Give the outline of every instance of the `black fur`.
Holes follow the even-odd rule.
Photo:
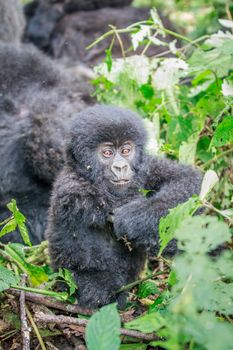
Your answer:
[[[114,292],[122,286],[135,280],[144,266],[148,251],[152,250],[155,254],[158,250],[158,224],[161,217],[167,214],[169,208],[175,207],[179,203],[186,201],[190,196],[200,191],[201,177],[198,171],[190,167],[167,160],[147,156],[144,152],[146,137],[142,122],[134,113],[121,108],[105,106],[97,106],[84,110],[77,118],[77,122],[73,125],[66,152],[67,159],[65,167],[58,177],[53,187],[47,232],[52,263],[54,268],[64,267],[69,269],[73,272],[78,285],[78,301],[82,306],[95,307],[117,300],[120,306],[124,306],[126,294],[115,296]],[[96,148],[103,141],[119,142],[131,139],[136,145],[136,153],[133,165],[134,175],[133,180],[127,190],[119,191],[109,185],[107,180],[103,178],[104,170],[96,155]],[[146,198],[140,194],[139,189],[151,190]],[[131,245],[131,252],[122,237],[126,236]],[[114,213],[112,225],[108,221],[109,213]],[[175,248],[172,244],[173,253]]]
[[[121,7],[130,5],[132,2],[132,0],[69,0],[65,1],[65,9],[67,12],[80,11],[86,11],[95,10],[106,7]]]
[[[84,105],[79,98],[78,87],[73,82],[71,78],[53,62],[31,46],[23,45],[18,47],[13,45],[0,43],[0,157],[1,161],[0,174],[0,222],[10,215],[5,206],[12,198],[16,198],[19,208],[27,218],[27,222],[33,243],[39,243],[43,237],[45,228],[49,197],[52,182],[56,175],[63,165],[64,161],[63,147],[64,143],[64,136],[70,124],[70,120],[74,114],[83,109]],[[2,237],[7,241],[12,240],[19,241],[19,234]]]
[[[85,50],[93,41],[109,30],[109,23],[117,28],[124,28],[136,22],[148,19],[149,15],[149,8],[136,8],[129,6],[132,1],[113,0],[115,1],[103,0],[85,0],[81,1],[72,0],[68,1],[64,0],[57,1],[39,0],[35,4],[31,3],[26,7],[27,26],[26,29],[25,40],[29,40],[41,49],[56,58],[62,58],[69,62],[82,63],[91,66],[99,62],[105,58],[105,50],[111,45],[112,37],[107,38],[99,43],[89,50]],[[153,56],[167,50],[166,47],[151,45],[147,51],[147,56]],[[122,57],[122,47],[116,39],[112,51],[113,57]],[[125,51],[133,45],[128,34],[123,34],[121,37]],[[159,13],[165,27],[171,30],[175,30],[170,20]],[[169,35],[163,40],[172,41],[173,37]],[[139,48],[136,53],[139,55],[143,48]]]

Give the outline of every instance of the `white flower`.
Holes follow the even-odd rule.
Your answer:
[[[229,82],[228,82],[225,80],[224,79],[222,86],[222,94],[226,97],[233,96],[233,85]]]
[[[153,78],[153,84],[157,89],[161,90],[165,90],[171,88],[177,83],[178,83],[180,77],[185,76],[188,70],[188,64],[184,61],[180,59],[174,58],[166,58],[160,65],[158,69],[157,69]]]

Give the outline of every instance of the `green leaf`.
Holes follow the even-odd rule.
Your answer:
[[[112,68],[112,54],[111,49],[106,49],[105,51],[106,55],[105,62],[106,63],[108,72],[110,72]]]
[[[212,146],[219,147],[225,145],[229,143],[233,143],[233,116],[226,116],[223,121],[220,123],[215,131],[211,144]]]
[[[171,285],[171,287],[175,285],[177,282],[177,276],[175,271],[173,270],[171,270],[168,278],[168,283],[170,287]]]
[[[139,343],[140,344],[124,344],[120,346],[119,350],[146,350],[147,348],[147,344],[143,344]]]
[[[178,240],[178,245],[179,249],[184,250],[188,253],[193,254],[201,254],[209,252],[215,249],[221,244],[225,242],[230,242],[231,236],[229,229],[226,223],[219,221],[217,217],[203,216],[197,216],[195,217],[189,217],[184,220],[175,232],[175,236]]]
[[[18,283],[18,279],[16,275],[10,270],[4,267],[5,266],[0,266],[0,292],[1,292],[10,288],[10,286]]]
[[[14,218],[11,218],[13,219],[9,219],[11,220],[7,222],[1,230],[0,233],[0,237],[4,236],[6,234],[15,230],[17,226],[17,224]]]
[[[29,235],[27,229],[25,225],[26,219],[24,215],[20,212],[16,204],[16,203],[15,199],[12,199],[10,203],[7,204],[8,209],[13,213],[15,226],[14,226],[12,221],[12,227],[11,225],[12,230],[7,232],[11,232],[15,230],[16,228],[16,226],[18,226],[21,236],[25,244],[32,246]]]
[[[144,84],[140,86],[140,90],[144,98],[145,97],[147,99],[151,99],[154,94],[154,90],[152,86],[149,84]]]
[[[138,330],[142,332],[149,333],[157,331],[165,325],[165,321],[163,317],[157,312],[153,312],[137,318],[132,321],[129,322],[124,324],[125,328],[131,329]]]
[[[46,273],[45,272],[43,267],[34,265],[26,262],[23,245],[15,243],[13,243],[5,246],[5,253],[21,268],[22,272],[25,272],[29,277],[30,283],[34,286],[36,286],[48,281],[48,277]]]
[[[200,138],[197,145],[196,156],[198,158],[204,163],[208,161],[212,158],[212,154],[209,150],[210,143],[211,141],[210,137],[203,135],[205,136],[200,137]]]
[[[208,116],[209,116],[214,119],[215,118],[220,114],[225,107],[225,102],[223,96],[221,96],[221,94],[219,86],[221,84],[221,80],[219,79],[216,83],[211,85],[204,95],[198,102],[196,106],[197,113],[206,118]]]
[[[220,312],[221,314],[228,315],[232,315],[233,313],[233,283],[226,283],[222,281],[216,281],[213,285],[213,293],[210,297],[210,300],[208,304],[208,309],[212,311]],[[232,275],[233,277],[233,272]]]
[[[23,223],[18,223],[19,230],[22,238],[23,238],[24,243],[29,246],[32,246],[32,244],[30,240],[29,234],[25,224],[22,222]]]
[[[196,149],[199,136],[199,132],[195,133],[193,133],[188,139],[188,140],[182,143],[179,149],[179,160],[181,163],[193,165],[195,161]]]
[[[3,317],[4,321],[11,325],[12,328],[15,329],[20,330],[21,326],[21,324],[19,314],[17,314],[11,311],[6,310],[3,314]]]
[[[208,48],[204,51],[203,49],[195,49],[191,57],[188,61],[190,65],[193,72],[198,73],[208,70],[212,71],[220,78],[227,76],[229,72],[233,69],[233,35],[229,32],[225,32],[220,31],[216,34],[213,34],[209,39],[205,41],[205,45],[204,48]]]
[[[145,298],[150,295],[159,294],[159,291],[157,286],[154,281],[150,280],[151,281],[146,281],[142,283],[139,285],[139,289],[137,294],[139,298]]]
[[[101,308],[100,311],[96,312],[91,318],[87,326],[86,331],[86,339],[88,350],[118,350],[120,346],[121,341],[120,340],[120,319],[119,315],[117,311],[116,304],[111,304]]]
[[[161,218],[159,225],[160,247],[159,255],[161,255],[163,251],[171,240],[174,238],[174,233],[176,229],[180,226],[184,219],[185,219],[189,217],[200,207],[201,203],[198,197],[193,197],[184,203],[180,204],[176,207],[172,209],[169,210],[169,214],[165,217]]]
[[[57,276],[62,277],[66,282],[69,287],[69,293],[70,295],[74,294],[77,288],[77,285],[75,280],[71,271],[66,269],[62,269],[60,268],[58,273]]]

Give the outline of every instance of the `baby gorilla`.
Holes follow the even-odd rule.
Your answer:
[[[117,300],[119,307],[123,307],[126,301],[126,293],[115,294],[120,287],[135,280],[144,267],[147,255],[150,250],[155,254],[158,249],[158,226],[160,218],[168,213],[168,209],[174,207],[178,204],[185,201],[194,194],[199,193],[201,181],[200,173],[190,167],[167,160],[149,156],[145,154],[146,134],[141,120],[132,111],[110,106],[96,106],[87,109],[79,114],[76,122],[73,126],[66,150],[66,164],[64,169],[58,177],[53,189],[47,232],[52,263],[54,268],[64,267],[72,271],[77,282],[78,288],[78,300],[80,305],[94,308]],[[140,188],[146,190],[147,196],[141,194]],[[175,248],[174,244],[170,247],[173,253]]]

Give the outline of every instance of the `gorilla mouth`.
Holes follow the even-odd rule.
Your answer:
[[[122,179],[120,180],[111,180],[111,183],[115,185],[116,186],[123,186],[129,183],[131,181],[127,179]]]

